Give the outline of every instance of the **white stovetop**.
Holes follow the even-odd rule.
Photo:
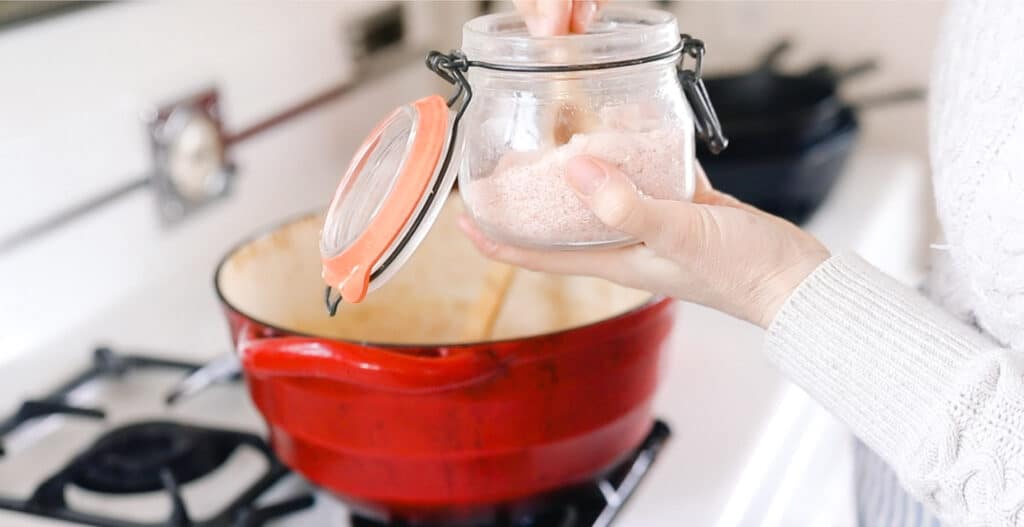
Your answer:
[[[643,527],[689,525],[851,525],[849,443],[843,428],[800,391],[781,378],[758,352],[762,336],[761,330],[707,309],[686,305],[680,311],[675,346],[656,401],[656,414],[669,423],[674,433],[653,469],[615,523],[617,527]],[[7,412],[21,399],[33,395],[85,365],[94,344],[106,342],[123,351],[165,355],[203,361],[230,350],[227,331],[212,290],[212,269],[205,264],[183,268],[156,287],[140,292],[71,334],[60,337],[55,344],[8,364],[0,373],[0,412]],[[913,159],[876,152],[858,152],[829,202],[808,226],[835,250],[854,249],[882,268],[909,282],[917,279],[916,248],[924,229],[924,170]],[[234,395],[214,395],[201,410],[206,415],[231,415],[256,428],[262,426],[239,389]],[[344,525],[337,505],[322,499],[319,510],[296,517],[282,525]],[[0,488],[22,476],[24,468],[0,457]],[[0,511],[0,524],[7,526],[60,525]]]

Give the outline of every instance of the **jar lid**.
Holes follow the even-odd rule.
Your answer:
[[[325,283],[339,292],[343,301],[353,303],[362,301],[366,294],[386,282],[409,257],[429,230],[451,190],[455,170],[449,170],[453,137],[448,105],[440,95],[433,95],[394,110],[376,126],[358,149],[340,182],[326,215],[320,241],[321,259]]]

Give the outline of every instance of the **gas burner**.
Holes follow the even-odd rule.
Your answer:
[[[185,484],[211,473],[223,464],[240,445],[249,441],[236,433],[198,428],[170,422],[147,422],[130,425],[110,432],[101,438],[75,462],[77,466],[70,478],[70,482],[84,489],[102,493],[125,494],[157,491],[165,488],[165,478],[168,473],[179,484]]]
[[[667,424],[659,420],[640,446],[624,461],[602,478],[573,489],[556,493],[545,500],[552,505],[537,512],[528,513],[509,511],[503,511],[502,517],[477,524],[472,524],[466,527],[608,527],[626,502],[632,495],[652,465],[671,432]],[[351,527],[442,527],[435,524],[397,520],[381,522],[360,516],[352,516]]]
[[[153,421],[127,424],[110,430],[61,468],[38,484],[28,498],[0,495],[0,509],[94,527],[258,527],[272,520],[312,506],[315,500],[311,494],[302,493],[271,504],[262,503],[269,490],[292,473],[274,456],[268,444],[258,435],[237,431],[166,421]],[[92,366],[40,399],[25,401],[13,416],[0,421],[0,437],[25,425],[28,421],[53,414],[79,416],[103,422],[107,415],[102,409],[74,406],[68,394],[90,382],[101,379],[118,380],[134,370],[160,368],[190,372],[197,371],[199,365],[133,355],[120,355],[102,347],[96,351]],[[192,519],[180,488],[216,472],[239,449],[253,450],[266,460],[266,468],[207,520]],[[154,523],[143,523],[76,509],[66,500],[66,491],[73,487],[99,494],[114,495],[165,492],[171,504],[171,513],[164,519]]]
[[[56,388],[42,398],[24,401],[14,415],[0,421],[0,439],[32,420],[58,414],[95,419],[105,419],[105,413],[102,409],[81,407],[69,403],[67,397],[74,390],[90,382],[103,378],[118,378],[133,370],[154,369],[154,368],[179,370],[189,373],[199,370],[201,365],[165,359],[114,353],[110,348],[102,347],[94,351],[92,364],[87,369]],[[4,449],[0,443],[0,456],[4,456]]]
[[[19,501],[0,498],[0,507],[100,527],[247,527],[261,525],[268,520],[312,505],[312,496],[304,495],[269,507],[259,508],[253,504],[256,499],[289,472],[273,455],[269,447],[260,437],[245,433],[160,422],[130,425],[110,432],[94,445],[40,485],[27,501]],[[235,449],[248,445],[263,454],[268,462],[268,469],[257,481],[212,519],[200,522],[192,520],[179,490],[181,486],[217,468]],[[165,521],[152,524],[137,524],[77,511],[69,507],[65,499],[65,492],[71,484],[93,491],[120,494],[163,490],[169,495],[173,511]]]
[[[575,527],[578,525],[579,515],[578,509],[575,505],[568,504],[561,506],[557,506],[542,512],[531,514],[521,515],[507,521],[511,527]]]

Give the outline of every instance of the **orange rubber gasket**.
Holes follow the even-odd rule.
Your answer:
[[[448,106],[440,95],[431,95],[411,104],[418,115],[415,137],[402,170],[378,213],[354,242],[335,256],[322,258],[325,282],[338,290],[345,302],[358,303],[366,297],[372,271],[411,219],[430,183],[440,161],[448,135]],[[396,109],[377,125],[359,149],[364,154],[352,161],[342,182],[361,171],[385,130],[386,125],[400,109]]]

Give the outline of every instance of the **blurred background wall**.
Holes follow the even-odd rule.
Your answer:
[[[208,87],[217,87],[225,127],[237,130],[282,107],[338,83],[359,79],[349,38],[361,19],[396,3],[381,1],[314,2],[188,2],[106,3],[0,28],[0,239],[98,194],[145,177],[153,165],[144,119],[162,105]],[[230,155],[240,168],[229,196],[172,227],[161,224],[152,194],[144,188],[0,255],[0,361],[32,349],[70,327],[87,323],[96,313],[134,291],[195,269],[190,287],[208,291],[211,271],[221,253],[238,239],[285,216],[323,206],[358,141],[372,123],[393,106],[445,88],[416,59],[365,82],[334,103],[233,148]],[[677,14],[682,29],[707,41],[710,72],[748,68],[779,38],[789,38],[793,45],[782,64],[796,72],[823,58],[841,65],[877,56],[881,70],[851,82],[845,91],[853,97],[926,82],[944,4],[925,1],[822,1],[727,1],[635,2],[668,8]],[[458,47],[461,23],[485,9],[506,9],[508,2],[403,2],[406,46],[417,49]],[[862,146],[926,156],[925,104],[917,103],[866,112]]]

